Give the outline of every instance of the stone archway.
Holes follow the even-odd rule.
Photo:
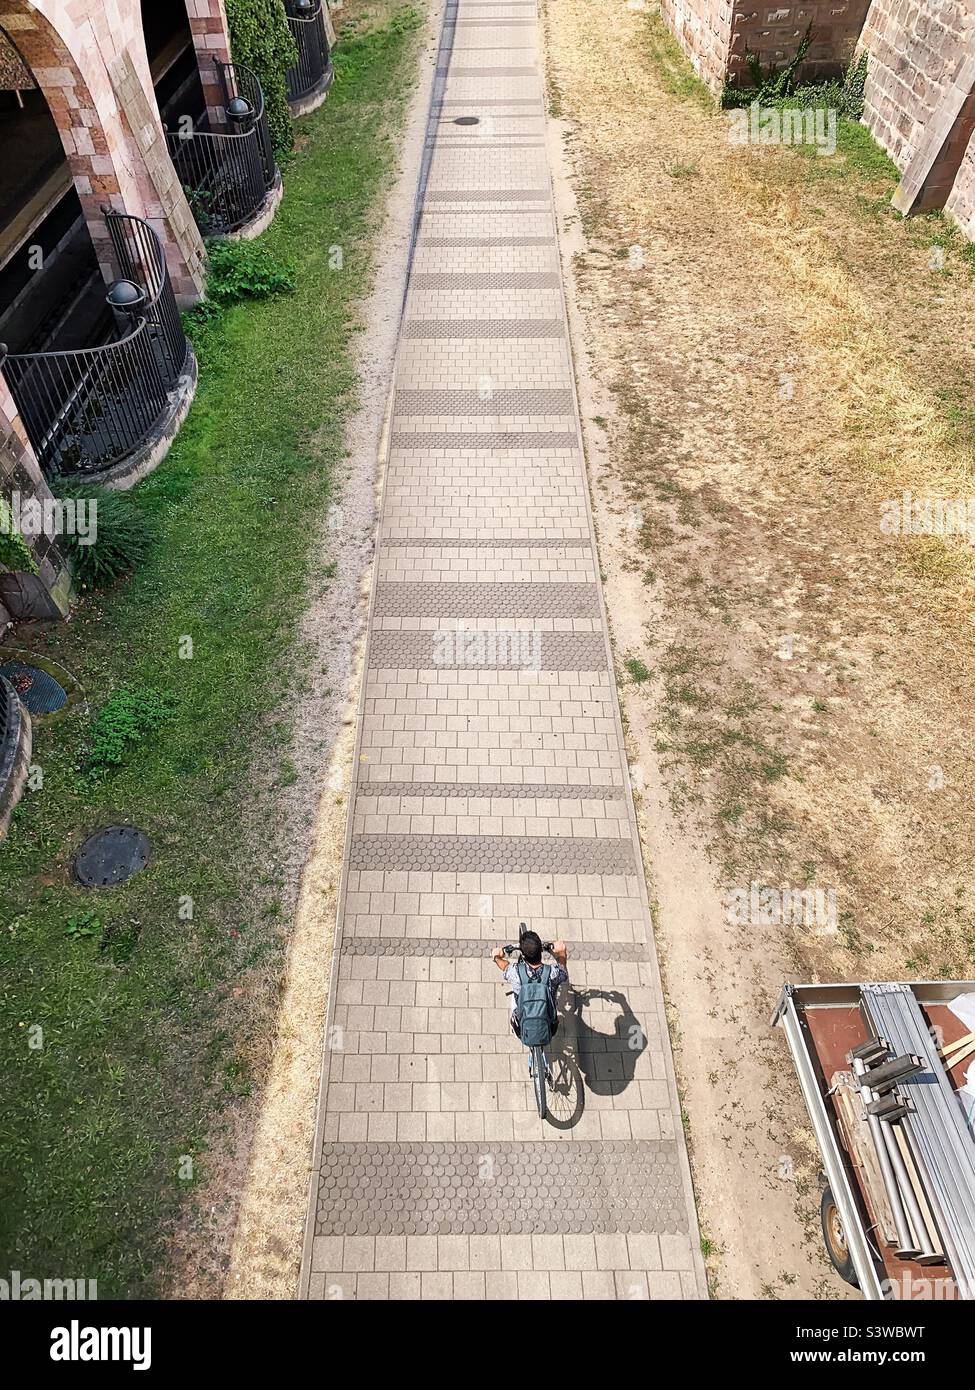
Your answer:
[[[67,160],[104,277],[110,281],[114,274],[112,251],[101,209],[106,205],[128,210],[141,209],[142,198],[131,171],[120,158],[118,142],[110,142],[95,96],[62,38],[45,15],[27,0],[0,0],[0,26],[16,49],[44,97],[59,132]]]
[[[45,96],[56,123],[105,277],[113,278],[111,249],[100,214],[106,204],[146,218],[153,224],[163,242],[178,300],[186,306],[198,299],[204,286],[203,249],[183,192],[171,166],[150,85],[146,91],[145,54],[139,0],[120,0],[112,9],[93,7],[80,16],[71,0],[0,0],[0,26],[8,33]]]

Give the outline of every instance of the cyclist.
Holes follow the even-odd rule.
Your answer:
[[[503,946],[496,947],[493,956],[494,962],[503,973],[504,980],[512,987],[509,999],[511,1028],[520,1039],[520,1023],[517,1006],[518,997],[522,983],[519,966],[524,966],[533,977],[540,975],[544,967],[542,962],[543,944],[538,934],[529,930],[521,935],[519,943],[522,962],[510,962]],[[567,948],[564,941],[560,940],[551,944],[550,950],[557,963],[549,968],[550,973],[548,983],[554,1014],[558,988],[568,980],[567,961]]]

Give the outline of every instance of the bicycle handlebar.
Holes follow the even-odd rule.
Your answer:
[[[511,944],[503,946],[503,950],[506,955],[509,955],[513,952],[520,949],[518,946]],[[552,953],[554,945],[554,942],[542,942],[542,950]]]

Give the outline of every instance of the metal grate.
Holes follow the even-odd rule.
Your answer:
[[[45,671],[14,659],[0,666],[0,675],[6,678],[30,714],[40,716],[56,712],[65,706],[68,696],[61,684]]]

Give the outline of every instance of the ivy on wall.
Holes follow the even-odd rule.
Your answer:
[[[287,20],[282,0],[224,0],[231,42],[232,57],[255,71],[263,87],[268,121],[276,153],[280,155],[291,148],[293,133],[291,114],[288,106],[285,76],[287,70],[298,58]]]

